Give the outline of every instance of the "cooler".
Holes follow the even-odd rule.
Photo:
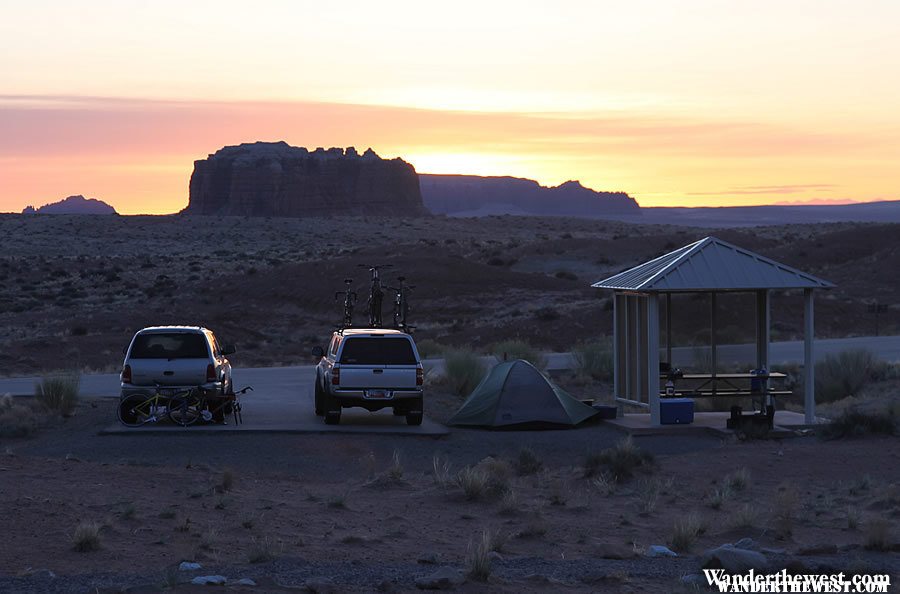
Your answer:
[[[694,403],[693,399],[687,398],[660,398],[660,420],[661,424],[688,424],[693,422],[694,418]]]

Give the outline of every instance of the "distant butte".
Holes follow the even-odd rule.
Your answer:
[[[597,191],[585,187],[578,181],[568,181],[556,187],[546,187],[533,180],[513,177],[485,177],[469,175],[451,175],[419,174],[424,204],[432,213],[456,216],[478,216],[498,214],[590,217],[599,218],[612,215],[641,215],[641,209],[637,202],[626,193]]]
[[[418,216],[427,214],[422,202],[418,178],[413,166],[399,158],[390,160],[382,159],[370,148],[361,155],[352,147],[309,150],[282,142],[257,142],[225,147],[204,159],[195,161],[190,183],[189,205],[181,212],[193,215],[211,215],[274,216],[295,217],[329,215],[361,215]]]
[[[21,212],[24,214],[78,214],[101,215],[113,215],[117,214],[116,210],[110,205],[98,199],[87,199],[81,195],[73,195],[54,203],[47,204],[36,209],[32,206],[28,206]]]

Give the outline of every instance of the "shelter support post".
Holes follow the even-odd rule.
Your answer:
[[[717,295],[715,292],[711,292],[710,309],[710,335],[711,367],[710,373],[715,376],[717,373],[717,349],[716,342],[717,326],[716,321]],[[713,393],[715,393],[715,387],[713,387]]]
[[[666,309],[666,362],[673,367],[672,352],[672,320],[671,293],[666,293],[666,301],[665,305]]]
[[[770,299],[768,290],[758,290],[756,293],[756,339],[757,343],[756,360],[757,369],[769,369],[770,320]]]
[[[808,288],[804,290],[805,313],[804,318],[804,409],[805,423],[809,425],[813,424],[815,419],[815,373],[814,346],[814,309],[813,290]]]
[[[650,408],[651,425],[660,425],[659,363],[659,301],[658,294],[652,293],[646,297],[647,336],[646,355],[646,386]]]

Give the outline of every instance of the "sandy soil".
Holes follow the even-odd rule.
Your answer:
[[[518,337],[544,349],[571,350],[573,343],[610,333],[610,294],[589,288],[590,283],[711,233],[837,283],[839,287],[816,300],[818,336],[873,335],[875,318],[865,309],[873,298],[891,306],[879,319],[882,334],[900,333],[900,287],[884,278],[885,271],[900,268],[900,225],[853,224],[773,227],[723,231],[559,218],[507,217],[460,219],[434,217],[406,220],[369,218],[269,219],[264,218],[24,216],[1,215],[0,232],[5,239],[0,262],[0,322],[0,374],[29,374],[61,368],[113,371],[121,364],[121,350],[136,330],[146,325],[173,323],[205,324],[239,347],[236,364],[250,366],[306,362],[310,346],[323,343],[341,315],[333,296],[345,277],[355,277],[357,288],[364,290],[365,273],[359,263],[393,264],[388,281],[403,273],[417,286],[412,298],[412,316],[420,339],[485,349],[498,340]],[[677,298],[674,332],[677,344],[706,344],[708,308],[704,296]],[[791,339],[800,333],[802,297],[773,296],[773,340]],[[720,343],[752,339],[752,315],[734,317],[719,326]],[[739,295],[721,297],[722,311],[752,311],[752,303]]]
[[[77,415],[24,439],[4,439],[0,445],[0,530],[5,542],[0,551],[0,591],[116,591],[125,586],[151,591],[198,574],[173,571],[181,560],[202,562],[203,573],[252,578],[260,584],[254,591],[281,591],[326,578],[338,591],[414,591],[414,580],[446,565],[466,570],[468,549],[487,531],[497,549],[488,583],[470,579],[460,591],[681,591],[680,576],[698,571],[697,554],[707,548],[749,536],[765,547],[786,550],[774,560],[811,569],[856,567],[899,574],[897,553],[869,551],[863,547],[877,523],[887,528],[892,548],[900,541],[900,450],[897,437],[823,442],[811,437],[738,443],[709,437],[648,437],[636,439],[638,446],[655,454],[655,464],[608,489],[583,475],[587,455],[615,444],[623,436],[602,423],[568,431],[498,432],[456,430],[443,439],[390,436],[265,435],[99,436],[96,432],[113,418],[112,401],[93,401],[80,405]],[[459,485],[439,481],[432,464],[435,457],[450,467],[450,477],[465,467],[480,464],[515,495],[468,500]],[[672,544],[674,522],[693,513],[701,523],[701,534],[679,559],[646,559],[640,553],[651,544]],[[100,524],[99,551],[73,551],[75,526],[85,521]],[[714,509],[710,495],[725,483],[727,474],[745,468],[747,483]],[[525,445],[536,453],[542,469],[524,475],[516,471],[516,460]]]

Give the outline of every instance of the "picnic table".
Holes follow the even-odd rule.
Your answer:
[[[683,397],[687,398],[706,397],[744,397],[765,398],[765,402],[760,405],[772,404],[775,397],[792,395],[792,390],[772,388],[769,384],[770,380],[782,381],[787,378],[786,374],[779,372],[769,372],[765,374],[757,374],[749,373],[690,373],[680,374],[672,380],[676,387],[673,393],[667,393],[665,383],[671,376],[667,373],[661,373],[660,395],[664,397]],[[758,380],[758,389],[754,389],[753,380]]]

